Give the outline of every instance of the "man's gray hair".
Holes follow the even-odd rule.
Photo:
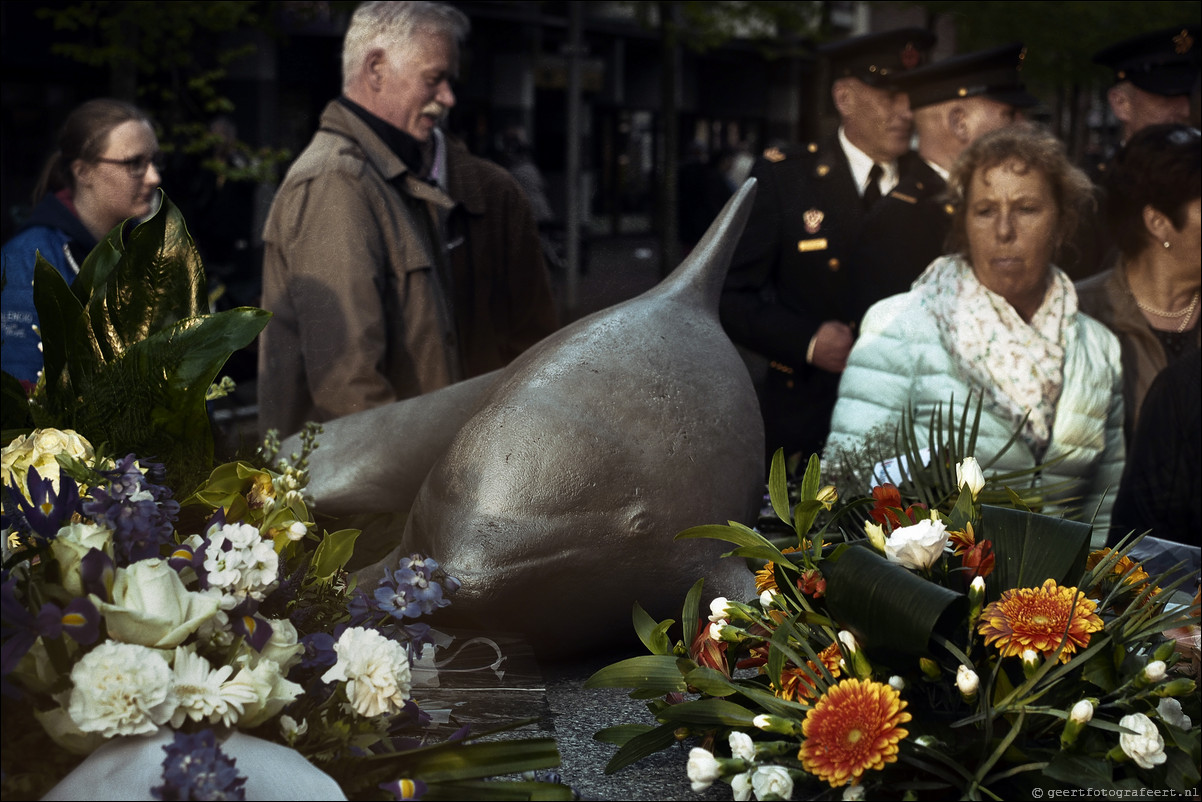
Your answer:
[[[384,49],[393,65],[402,56],[418,34],[430,34],[450,36],[457,44],[462,44],[470,29],[470,20],[458,9],[441,3],[408,1],[396,2],[376,0],[359,5],[353,15],[345,37],[342,58],[344,91],[359,73],[369,53],[376,48]]]

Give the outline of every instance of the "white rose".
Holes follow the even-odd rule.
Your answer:
[[[925,519],[915,524],[897,529],[888,538],[885,544],[885,555],[889,561],[914,570],[927,570],[941,557],[948,542],[946,527],[942,522]]]
[[[1162,721],[1183,730],[1189,730],[1192,726],[1192,722],[1189,716],[1184,713],[1180,701],[1173,698],[1167,697],[1161,699],[1158,705],[1157,712]]]
[[[985,485],[985,478],[982,470],[975,457],[967,457],[956,466],[956,479],[958,488],[963,489],[967,485],[972,498],[975,500]]]
[[[98,732],[109,738],[119,735],[132,735],[152,732],[171,718],[177,703],[172,688],[172,671],[161,652],[141,645],[105,641],[78,661],[71,671],[72,688],[68,708],[71,719],[83,732]]]
[[[755,762],[756,752],[755,743],[748,734],[740,731],[731,731],[729,738],[729,742],[732,754],[736,758],[741,759],[749,763]]]
[[[120,641],[162,648],[173,648],[181,643],[217,612],[218,600],[211,595],[188,591],[174,569],[163,559],[150,559],[137,562],[116,571],[112,591],[112,603],[105,602],[93,595],[92,600],[103,616],[110,636]]]
[[[1154,722],[1141,712],[1124,716],[1119,723],[1121,727],[1133,731],[1120,734],[1119,740],[1122,751],[1141,768],[1150,769],[1166,761],[1167,757],[1164,751],[1164,741]]]
[[[39,429],[26,436],[18,436],[0,452],[0,465],[3,471],[3,478],[7,481],[10,473],[14,475],[16,483],[24,492],[28,470],[31,466],[36,468],[41,477],[50,479],[57,493],[59,486],[60,471],[56,457],[59,453],[84,461],[90,461],[95,453],[87,441],[72,430]]]
[[[774,796],[787,800],[791,798],[793,791],[793,779],[784,767],[773,765],[756,767],[751,780],[754,793],[759,800],[763,800],[770,796]]]
[[[356,712],[366,718],[399,711],[409,697],[411,686],[411,672],[407,652],[403,645],[387,638],[377,631],[353,626],[343,632],[335,646],[338,657],[336,664],[322,676],[322,682],[346,681],[347,696]]]
[[[701,793],[708,789],[721,776],[720,767],[712,753],[704,748],[694,747],[690,752],[687,767],[687,773],[694,793]]]
[[[84,595],[80,566],[82,559],[93,549],[100,550],[112,558],[113,554],[112,541],[113,532],[107,528],[91,523],[73,523],[61,528],[50,545],[54,557],[60,567],[60,581],[69,594],[76,597]]]
[[[243,728],[249,729],[259,726],[274,717],[285,707],[302,694],[303,688],[298,684],[287,680],[280,671],[279,665],[272,660],[262,659],[253,667],[243,667],[236,676],[222,687],[228,694],[238,693],[234,686],[240,686],[256,700],[245,704],[238,724]]]
[[[289,619],[271,619],[267,622],[272,626],[272,633],[271,637],[258,655],[258,659],[270,659],[278,663],[283,674],[287,675],[291,668],[298,664],[303,657],[305,648],[303,644],[298,643],[298,634],[296,629]]]

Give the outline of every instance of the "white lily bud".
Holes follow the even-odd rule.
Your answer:
[[[961,461],[956,467],[957,486],[963,490],[966,485],[974,501],[985,485],[985,478],[982,470],[975,457],[970,456]]]

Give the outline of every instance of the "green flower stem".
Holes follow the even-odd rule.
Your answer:
[[[1019,712],[1017,721],[1006,734],[993,752],[978,769],[966,791],[969,798],[973,797],[978,790],[987,792],[984,786],[984,778],[993,767],[1002,757],[1021,731],[1026,717],[1026,712]]]

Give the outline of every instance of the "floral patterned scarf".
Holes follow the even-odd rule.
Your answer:
[[[962,255],[949,255],[935,260],[912,286],[922,295],[921,303],[936,319],[944,347],[969,378],[969,384],[984,390],[985,408],[1018,426],[1028,416],[1020,434],[1038,460],[1043,457],[1051,438],[1051,430],[1062,389],[1067,329],[1077,314],[1077,297],[1070,279],[1058,268],[1050,266],[1047,294],[1028,325],[1005,299],[982,285]]]

